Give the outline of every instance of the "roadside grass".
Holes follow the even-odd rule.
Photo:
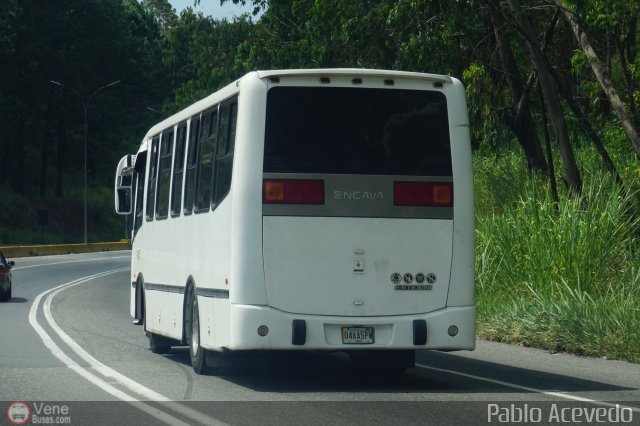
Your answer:
[[[516,153],[507,153],[498,159],[480,155],[474,157],[476,196],[476,283],[478,314],[478,335],[482,338],[580,354],[640,362],[640,286],[640,221],[636,192],[632,189],[623,189],[614,183],[612,178],[595,167],[584,173],[584,188],[581,194],[563,193],[557,206],[551,199],[546,178],[530,175]],[[624,172],[635,173],[640,167],[631,164]]]

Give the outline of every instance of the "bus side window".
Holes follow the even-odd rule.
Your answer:
[[[214,204],[217,205],[225,198],[228,193],[230,188],[233,162],[233,151],[235,143],[235,136],[237,116],[237,101],[233,101],[222,106],[220,116],[218,153],[216,163],[215,198]]]
[[[191,119],[189,132],[188,147],[188,152],[186,170],[186,174],[184,204],[184,214],[190,214],[193,210],[195,198],[195,191],[197,164],[197,152],[199,143],[200,129],[200,125],[201,121],[199,116],[196,116]]]
[[[179,216],[182,199],[182,190],[184,163],[184,158],[186,143],[187,128],[185,123],[178,125],[175,152],[175,156],[173,172],[173,176],[171,194],[171,216]]]
[[[211,110],[203,114],[202,132],[198,152],[198,165],[195,208],[197,213],[207,211],[211,208],[215,158],[215,151],[217,140],[217,121],[218,115],[217,110]]]
[[[171,166],[173,151],[174,133],[173,128],[169,130],[165,130],[162,134],[161,140],[159,164],[158,168],[156,210],[156,219],[162,219],[167,218],[169,206],[169,189],[171,174]]]
[[[148,181],[147,194],[146,217],[148,221],[152,221],[154,216],[157,172],[158,150],[159,136],[152,139],[149,160],[150,161],[149,168],[149,177]]]

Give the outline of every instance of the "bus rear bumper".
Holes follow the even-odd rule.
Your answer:
[[[474,305],[466,306],[448,307],[429,313],[410,315],[365,317],[350,317],[307,315],[288,313],[265,306],[243,305],[231,304],[231,317],[230,344],[226,348],[232,350],[261,350],[265,349],[284,350],[339,350],[406,349],[473,350],[475,346],[475,326],[476,310]],[[367,343],[344,343],[343,338],[343,331],[355,330],[360,331],[373,329],[373,337],[365,339]]]

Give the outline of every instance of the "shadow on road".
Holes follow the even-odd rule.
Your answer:
[[[356,392],[379,393],[499,393],[528,394],[532,392],[440,370],[446,370],[537,389],[542,391],[565,392],[589,392],[634,390],[629,388],[567,376],[520,368],[460,357],[454,354],[431,351],[420,351],[417,356],[418,366],[402,374],[384,373],[358,368],[345,353],[299,352],[253,352],[216,355],[208,374],[259,392]],[[190,365],[189,348],[177,348],[167,357],[186,365]]]
[[[30,300],[29,299],[18,297],[13,297],[6,302],[5,303],[15,304],[26,303]]]

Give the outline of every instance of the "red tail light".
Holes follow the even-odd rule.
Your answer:
[[[450,182],[394,182],[394,205],[399,206],[430,206],[449,207],[453,205],[453,184]]]
[[[5,276],[5,272],[4,267],[0,266],[0,277],[1,277]]]
[[[265,179],[263,182],[263,202],[266,204],[324,204],[324,180],[305,180],[283,179]]]

